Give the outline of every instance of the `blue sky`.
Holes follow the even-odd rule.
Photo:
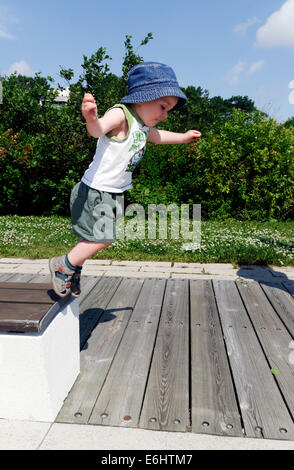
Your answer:
[[[0,0],[0,75],[6,75],[15,70],[28,76],[40,71],[42,75],[49,75],[62,84],[59,74],[60,66],[73,68],[77,76],[81,71],[82,56],[94,53],[100,46],[104,46],[111,57],[111,70],[120,76],[125,34],[133,35],[133,43],[136,47],[148,32],[152,32],[154,39],[138,51],[145,59],[167,63],[173,67],[181,86],[195,85],[208,90],[211,97],[217,95],[227,98],[233,95],[246,95],[253,99],[258,108],[264,110],[281,122],[294,115],[294,100],[289,98],[294,88],[294,0],[150,0],[146,2],[113,0],[108,2],[104,0],[73,1],[65,0]]]

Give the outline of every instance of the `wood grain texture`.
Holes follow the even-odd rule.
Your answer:
[[[102,283],[97,285],[98,292],[95,290],[91,292],[91,300],[86,304],[88,310],[98,310],[99,319],[98,323],[88,338],[81,352],[81,372],[74,385],[57,417],[56,422],[88,423],[89,419],[98,396],[104,383],[110,367],[127,325],[143,283],[143,279],[123,279],[114,277],[114,278],[103,279]]]
[[[143,428],[172,431],[186,431],[190,425],[189,414],[189,305],[188,301],[189,291],[188,280],[176,279],[168,279],[166,291],[163,303],[162,312],[149,378],[139,425]]]
[[[192,432],[232,436],[243,436],[242,426],[228,360],[211,281],[202,280],[196,281],[190,280],[191,317],[191,349],[192,411]]]
[[[135,307],[106,379],[105,383],[96,403],[89,422],[93,424],[106,424],[114,426],[136,427],[138,424],[149,368],[152,353],[159,320],[161,307],[165,286],[165,280],[146,280],[140,293]]]
[[[276,383],[265,355],[254,330],[235,283],[231,281],[213,281],[218,308],[224,333],[232,371],[237,393],[246,434],[249,437],[261,437],[260,429],[264,438],[279,439],[284,436],[282,430],[286,430],[287,438],[294,439],[294,427],[293,422]]]

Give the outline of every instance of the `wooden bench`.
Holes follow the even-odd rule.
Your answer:
[[[0,418],[53,422],[80,371],[79,338],[79,310],[78,301],[72,297],[56,301],[52,296],[51,284],[17,283],[0,283]]]

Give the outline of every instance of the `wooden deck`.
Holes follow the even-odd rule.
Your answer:
[[[279,284],[238,281],[103,277],[84,277],[85,288],[80,304],[81,372],[55,421],[63,423],[82,423],[92,425],[134,427],[156,430],[175,431],[261,438],[294,440],[294,290],[293,283]],[[40,282],[40,275],[31,280],[27,275],[26,281]]]

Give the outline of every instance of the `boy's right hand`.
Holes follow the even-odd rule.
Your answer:
[[[84,96],[82,103],[82,113],[87,122],[93,122],[97,119],[98,115],[97,106],[94,98],[92,94],[88,93],[87,92]]]

